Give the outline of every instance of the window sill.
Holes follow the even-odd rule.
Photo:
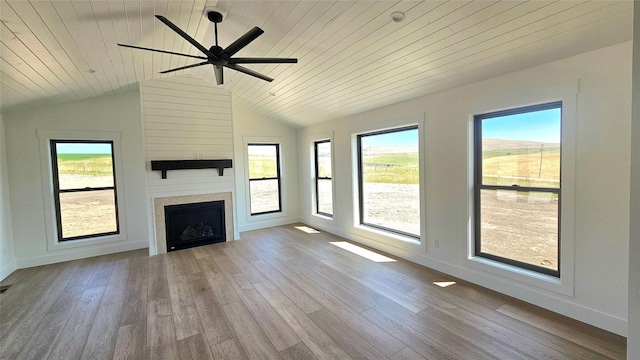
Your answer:
[[[383,230],[365,225],[360,224],[354,226],[354,229],[358,235],[387,245],[406,250],[409,249],[414,250],[421,246],[421,240],[415,238]]]
[[[333,221],[333,217],[329,217],[329,216],[318,213],[313,213],[312,215],[320,219],[328,221]]]
[[[122,233],[118,234],[101,236],[83,239],[64,241],[55,241],[49,244],[48,249],[49,251],[57,250],[61,250],[80,247],[96,245],[121,241],[123,241],[127,239],[125,234]]]
[[[529,285],[564,295],[574,297],[573,281],[568,279],[556,277],[517,267],[481,257],[472,256],[468,258],[467,264],[471,267],[495,275]]]

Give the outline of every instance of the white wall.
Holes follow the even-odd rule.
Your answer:
[[[5,145],[4,120],[0,113],[0,280],[4,279],[17,268],[14,250],[14,245],[12,228],[11,223],[11,213],[9,195],[6,152]]]
[[[634,26],[633,49],[633,72],[632,115],[631,150],[631,170],[630,227],[629,250],[629,309],[628,322],[627,355],[628,359],[640,359],[640,185],[640,60],[640,7],[634,2]]]
[[[139,93],[136,91],[58,105],[47,105],[8,112],[4,114],[10,197],[12,212],[13,235],[17,265],[21,268],[146,247],[148,246],[147,216],[143,148]],[[47,243],[47,231],[45,223],[44,196],[52,196],[43,192],[41,169],[41,162],[49,160],[40,158],[38,130],[76,130],[102,132],[120,132],[120,138],[123,172],[120,176],[123,180],[124,203],[126,210],[126,240],[98,245],[89,243],[72,249],[48,250]]]
[[[628,274],[629,193],[631,88],[631,43],[625,43],[492,79],[464,86],[299,130],[301,215],[304,222],[442,271],[620,334],[626,334]],[[576,176],[566,197],[576,203],[564,216],[575,219],[575,226],[570,222],[562,225],[570,236],[567,256],[574,263],[566,264],[560,284],[548,279],[477,264],[468,258],[471,180],[470,159],[470,122],[473,114],[555,100],[559,96],[565,99],[577,127],[562,137],[571,146],[562,150],[573,155],[576,164],[563,177],[572,173]],[[352,154],[354,133],[413,122],[423,116],[425,120],[423,138],[425,142],[421,157],[426,172],[422,180],[425,187],[426,209],[421,218],[426,227],[421,246],[409,246],[390,237],[358,229],[354,224],[354,195]],[[336,185],[334,221],[327,221],[311,214],[311,164],[309,156],[309,141],[314,134],[334,133],[334,175]],[[433,245],[437,238],[441,245],[437,248]]]
[[[221,178],[216,169],[169,171],[166,179],[162,179],[160,171],[151,171],[150,160],[177,160],[194,159],[200,156],[205,159],[233,159],[233,120],[230,93],[214,84],[187,75],[147,81],[141,83],[141,89],[148,198],[149,215],[148,222],[150,235],[155,239],[155,222],[153,212],[153,199],[157,197],[165,197],[213,193],[230,192],[235,200],[235,174],[239,169],[234,161],[233,168],[224,170],[224,174]],[[234,238],[240,237],[234,208]],[[153,240],[149,251],[155,255],[155,244]]]
[[[240,231],[246,231],[255,229],[292,223],[299,221],[298,186],[298,161],[297,130],[253,111],[243,104],[243,100],[234,97],[233,102],[235,167],[238,180],[236,184],[238,219]],[[251,216],[248,192],[248,175],[246,153],[246,145],[250,142],[263,142],[280,143],[282,204],[282,213],[277,213]]]

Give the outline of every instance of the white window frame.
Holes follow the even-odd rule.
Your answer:
[[[392,247],[410,253],[416,252],[427,253],[427,214],[426,185],[427,181],[425,168],[427,162],[425,148],[425,113],[417,113],[392,117],[382,117],[369,120],[365,126],[360,125],[349,129],[351,134],[351,146],[352,196],[353,212],[351,234],[358,238],[363,242],[375,246],[383,245]],[[419,242],[414,238],[360,224],[358,165],[357,135],[362,134],[405,127],[418,125],[419,140],[418,149],[420,155],[419,174],[420,182],[419,186],[420,196],[420,226],[421,232]]]
[[[285,152],[286,144],[283,137],[243,137],[244,171],[244,180],[245,198],[246,220],[248,223],[285,217],[287,213],[287,200],[286,187],[288,182],[285,175]],[[280,198],[281,206],[280,211],[251,215],[251,201],[249,175],[249,164],[248,145],[251,144],[278,144],[279,150],[280,185]]]
[[[122,241],[127,240],[126,227],[126,221],[125,196],[122,166],[121,145],[120,140],[121,136],[120,132],[98,131],[54,130],[38,130],[39,145],[41,164],[41,170],[47,244],[47,250],[52,251]],[[88,140],[113,142],[113,156],[116,175],[117,213],[120,230],[119,234],[106,235],[68,241],[58,241],[58,234],[55,203],[54,197],[53,172],[51,153],[51,140],[62,140],[75,141]]]
[[[316,134],[308,137],[308,141],[310,172],[311,204],[310,213],[317,218],[329,221],[333,221],[336,215],[335,198],[336,185],[335,176],[335,148],[333,136],[333,132],[327,132],[329,133]],[[332,197],[332,216],[328,216],[322,213],[317,213],[317,197],[316,164],[315,143],[323,141],[329,141],[331,145],[331,163]]]
[[[576,136],[577,121],[576,114],[578,87],[576,83],[559,83],[540,88],[524,90],[518,94],[494,99],[487,99],[485,104],[476,106],[469,115],[468,140],[468,162],[467,177],[468,181],[467,248],[465,264],[475,269],[505,278],[568,296],[574,296],[575,216]],[[562,101],[561,143],[562,147],[561,162],[562,188],[560,204],[560,269],[560,277],[548,275],[495,261],[475,255],[474,188],[474,116],[477,115],[518,108],[539,104],[552,103]]]

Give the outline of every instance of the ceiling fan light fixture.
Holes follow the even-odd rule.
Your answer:
[[[393,21],[398,23],[404,21],[406,17],[405,13],[404,13],[400,11],[393,11],[390,16],[392,20]]]

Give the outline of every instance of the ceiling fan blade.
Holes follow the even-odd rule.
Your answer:
[[[217,85],[221,85],[224,83],[223,72],[223,66],[221,65],[214,65],[214,72],[217,84]]]
[[[273,81],[274,79],[254,71],[236,64],[232,64],[228,63],[229,64],[223,65],[234,70],[253,76],[269,82]]]
[[[232,58],[228,60],[229,63],[234,64],[246,64],[257,63],[255,64],[264,63],[264,64],[271,63],[277,64],[280,63],[296,63],[299,61],[295,58],[263,58],[255,57],[253,58]]]
[[[155,15],[158,19],[173,30],[190,43],[197,48],[206,55],[212,57],[216,57],[211,54],[209,50],[195,40],[166,18],[160,15]]]
[[[226,56],[231,57],[232,56],[257,38],[265,32],[258,27],[254,27],[254,28],[250,30],[231,44],[226,48],[225,48],[223,52]]]
[[[136,46],[118,43],[117,45],[119,46],[137,49],[152,51],[157,52],[170,54],[174,55],[185,56],[200,59],[209,59],[206,57],[200,56],[196,56],[188,54],[178,53],[174,52],[155,49]]]
[[[205,65],[210,63],[207,61],[199,63],[185,66],[184,66],[168,70],[162,71],[159,73],[163,74],[177,71],[186,69],[200,66]]]

